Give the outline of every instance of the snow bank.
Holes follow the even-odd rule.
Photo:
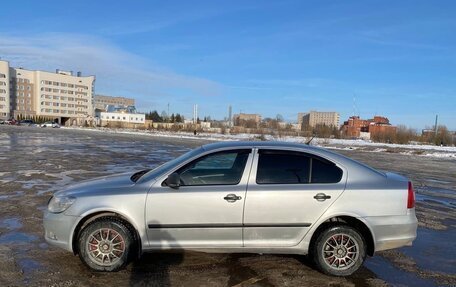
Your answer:
[[[372,152],[396,152],[402,154],[440,158],[447,158],[456,159],[456,147],[449,147],[429,145],[419,144],[397,144],[377,143],[365,140],[357,139],[334,139],[314,138],[310,144],[338,150],[362,150]],[[74,129],[88,131],[121,134],[125,134],[149,136],[163,137],[185,139],[192,139],[213,141],[246,140],[257,140],[264,139],[270,141],[279,141],[297,143],[306,143],[310,138],[291,136],[278,137],[270,135],[248,134],[237,134],[231,135],[207,133],[198,133],[196,136],[192,133],[187,132],[153,131],[148,130],[144,131],[131,129],[92,128],[91,128],[64,127],[64,129]]]

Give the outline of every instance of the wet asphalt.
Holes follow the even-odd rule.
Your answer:
[[[124,270],[111,274],[92,272],[82,265],[78,257],[48,245],[43,239],[42,213],[51,194],[72,183],[87,179],[128,171],[154,167],[208,141],[102,133],[89,131],[24,127],[0,126],[0,267],[0,286],[236,286],[446,286],[456,285],[456,249],[453,241],[456,237],[456,160],[402,154],[390,149],[386,152],[373,152],[368,149],[338,150],[337,151],[379,169],[397,172],[413,179],[417,193],[417,214],[419,221],[418,237],[413,246],[382,252],[367,260],[361,270],[352,276],[344,278],[329,277],[317,272],[305,256],[276,255],[208,254],[195,252],[146,254],[139,260],[131,264]]]

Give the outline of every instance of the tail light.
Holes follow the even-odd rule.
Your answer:
[[[408,209],[416,207],[415,206],[415,191],[414,193],[412,182],[409,181],[408,184],[408,192],[407,207]]]

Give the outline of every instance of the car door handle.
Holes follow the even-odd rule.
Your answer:
[[[234,202],[238,200],[240,200],[243,198],[240,196],[235,195],[237,194],[229,194],[225,196],[224,199],[225,200],[229,202]]]
[[[317,194],[313,197],[313,198],[317,200],[318,201],[326,201],[324,200],[329,199],[332,197],[323,193],[319,193]]]

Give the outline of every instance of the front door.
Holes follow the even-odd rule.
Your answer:
[[[333,163],[322,158],[311,154],[293,151],[260,149],[256,155],[253,164],[246,197],[244,216],[244,247],[265,247],[269,246],[288,247],[297,245],[304,237],[310,228],[343,191],[345,186],[346,175],[343,170]]]
[[[171,173],[176,172],[180,175],[181,185],[177,190],[166,186],[166,182],[158,182],[151,188],[146,201],[146,225],[149,245],[154,248],[203,247],[207,246],[222,247],[242,247],[242,219],[246,189],[250,168],[253,158],[251,154],[251,149],[233,150],[214,152],[202,156],[188,163]]]

